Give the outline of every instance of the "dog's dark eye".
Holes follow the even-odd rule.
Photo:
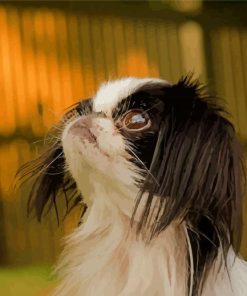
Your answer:
[[[138,131],[146,129],[150,127],[151,125],[151,121],[149,116],[145,111],[136,109],[138,110],[133,110],[129,111],[122,116],[121,121],[122,128],[123,128],[129,131]]]

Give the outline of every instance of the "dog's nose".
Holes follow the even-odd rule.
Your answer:
[[[83,116],[78,119],[75,123],[74,126],[80,128],[80,127],[91,128],[92,126],[92,116],[90,115],[85,115],[87,116]]]
[[[92,124],[92,116],[88,115],[89,116],[83,116],[81,117],[71,126],[70,131],[73,134],[81,138],[81,139],[85,139],[89,142],[92,143],[96,142],[96,138],[94,134],[91,132]]]
[[[106,118],[107,117],[105,113],[102,111],[98,111],[100,112],[94,112],[95,116],[96,114],[97,116],[98,117]]]

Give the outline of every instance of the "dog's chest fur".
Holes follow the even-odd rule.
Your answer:
[[[172,225],[150,244],[146,244],[142,239],[137,239],[129,224],[129,219],[119,212],[116,208],[112,208],[103,199],[99,199],[93,203],[89,214],[85,223],[80,226],[68,239],[67,246],[62,254],[59,268],[62,270],[61,275],[63,278],[55,294],[61,296],[65,295],[82,296],[130,296],[134,295],[149,296],[183,296],[188,295],[187,278],[190,272],[187,267],[187,252],[185,228],[181,225]],[[226,271],[216,272],[212,270],[205,285],[203,296],[220,296],[224,291],[224,296],[237,295],[245,295],[233,292],[234,284],[231,287]],[[232,273],[234,279],[235,270]],[[237,274],[241,271],[237,269]],[[216,280],[216,273],[218,276]]]
[[[178,226],[170,227],[159,237],[149,244],[146,244],[142,239],[138,239],[130,227],[129,219],[116,210],[112,209],[105,205],[103,200],[97,200],[92,206],[86,222],[79,227],[69,238],[67,246],[63,252],[60,267],[64,266],[65,273],[61,276],[65,276],[57,291],[57,295],[73,295],[77,296],[102,295],[114,296],[119,295],[140,295],[147,296],[154,295],[158,296],[169,295],[185,295],[187,278],[186,265],[186,242],[183,230],[178,228]]]

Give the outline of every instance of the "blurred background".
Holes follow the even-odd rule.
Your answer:
[[[99,84],[105,80],[131,75],[141,77],[149,76],[158,77],[175,82],[184,74],[192,72],[225,100],[225,104],[232,115],[230,119],[234,122],[240,138],[247,152],[247,24],[246,14],[247,3],[238,2],[177,1],[161,1],[113,1],[109,2],[101,1],[82,2],[78,1],[32,1],[0,2],[0,171],[0,295],[45,295],[54,280],[49,275],[50,268],[55,261],[61,249],[61,237],[71,231],[78,220],[78,212],[72,212],[58,228],[54,212],[46,216],[40,224],[26,215],[27,187],[14,193],[11,187],[15,173],[20,165],[34,158],[37,154],[49,127],[57,121],[68,106],[81,99],[93,95]],[[245,227],[241,250],[242,255],[247,259],[247,202],[245,208]]]

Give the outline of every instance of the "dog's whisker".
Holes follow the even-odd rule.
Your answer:
[[[137,155],[129,145],[128,148],[128,149],[137,161],[142,165],[145,170],[152,178],[156,183],[159,187],[159,182],[157,180],[153,175],[151,172],[144,163]]]

